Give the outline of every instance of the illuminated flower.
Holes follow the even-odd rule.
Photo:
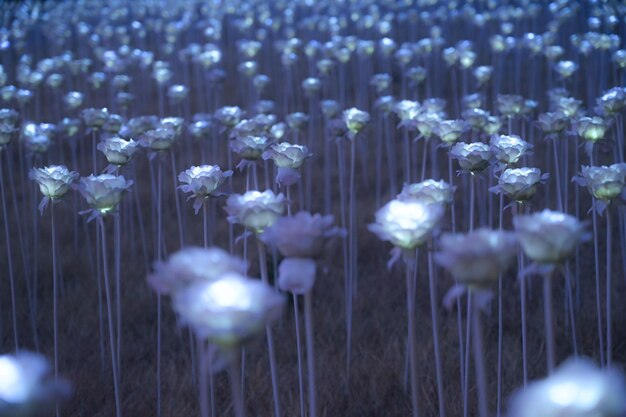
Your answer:
[[[522,113],[524,106],[524,98],[518,95],[514,95],[498,94],[496,101],[496,106],[498,110],[503,116],[508,117],[514,117]]]
[[[102,174],[95,177],[93,174],[87,177],[82,177],[79,182],[78,189],[87,202],[92,208],[95,214],[99,213],[105,215],[116,207],[121,200],[124,194],[133,184],[132,180],[127,180],[122,176],[117,176],[109,174]]]
[[[109,113],[107,108],[88,108],[82,110],[81,115],[84,121],[86,126],[93,129],[101,128],[107,120]]]
[[[370,116],[367,112],[360,110],[356,108],[351,108],[344,111],[343,114],[343,119],[353,138],[357,134],[362,131],[364,127],[368,124],[370,120]]]
[[[440,138],[443,143],[449,146],[453,145],[462,135],[467,129],[466,123],[462,120],[441,120],[433,129],[434,134]]]
[[[543,113],[538,116],[538,124],[541,129],[547,134],[556,134],[562,132],[567,126],[567,119],[564,114],[557,112],[552,113],[548,111],[547,113]]]
[[[216,111],[214,115],[215,119],[219,121],[223,125],[227,127],[232,127],[236,125],[241,119],[243,115],[243,110],[236,106],[226,106],[220,108]]]
[[[29,352],[23,351],[13,355],[0,355],[0,417],[24,417],[44,414],[53,412],[55,404],[68,397],[71,392],[69,382],[54,377],[51,367],[43,356]]]
[[[575,181],[580,185],[587,186],[590,192],[594,198],[608,202],[620,196],[624,188],[626,176],[626,163],[618,163],[610,166],[583,166],[581,172],[581,176],[575,177]]]
[[[482,228],[466,234],[444,234],[440,240],[440,251],[435,256],[435,261],[449,271],[458,282],[467,286],[483,288],[488,286],[493,282],[497,280],[501,272],[505,271],[517,254],[517,242],[514,234],[510,232],[493,230]]]
[[[262,192],[256,190],[252,190],[243,194],[233,194],[229,196],[225,209],[229,215],[228,220],[231,223],[239,223],[246,227],[251,229],[256,233],[261,233],[266,227],[270,226],[282,215],[285,205],[283,193],[277,195],[271,190],[266,190]]]
[[[493,152],[490,146],[482,142],[464,143],[460,142],[455,144],[450,151],[450,156],[454,159],[458,160],[462,170],[472,173],[477,173],[482,171],[488,167],[493,157]]]
[[[186,184],[179,187],[183,192],[193,194],[190,198],[197,197],[194,205],[194,209],[197,214],[202,204],[205,199],[212,196],[216,197],[223,194],[216,191],[232,174],[230,170],[223,172],[218,165],[203,165],[201,166],[193,166],[179,174],[178,180]]]
[[[319,214],[311,215],[309,212],[301,211],[292,216],[278,218],[273,224],[266,228],[260,238],[267,244],[277,248],[282,255],[286,257],[305,258],[315,258],[320,256],[324,245],[327,240],[336,236],[341,236],[345,233],[340,229],[332,226],[334,219],[332,215],[323,216]]]
[[[157,127],[157,128],[148,130],[143,133],[140,140],[141,145],[153,151],[161,151],[169,149],[178,136],[176,130],[172,127]]]
[[[182,322],[189,325],[200,339],[205,339],[217,345],[228,349],[237,346],[257,333],[277,318],[281,313],[284,303],[284,298],[271,287],[259,280],[245,278],[239,274],[230,272],[222,275],[220,279],[213,281],[193,283],[185,288],[175,292],[172,297],[174,310],[179,316]]]
[[[285,142],[274,144],[262,154],[263,160],[272,159],[277,167],[292,168],[300,168],[306,158],[311,156],[311,154],[306,146],[296,144],[292,144]]]
[[[542,175],[538,168],[534,168],[522,167],[524,168],[507,169],[501,174],[498,180],[498,185],[490,188],[492,192],[505,194],[509,198],[514,201],[523,202],[530,200],[536,192],[537,185],[548,178],[549,174]]]
[[[596,116],[594,117],[585,117],[579,118],[576,122],[576,128],[578,135],[588,142],[594,143],[604,138],[605,134],[608,129],[609,125],[609,121]]]
[[[369,230],[374,233],[381,239],[391,242],[394,246],[405,249],[413,249],[422,244],[427,240],[439,224],[444,212],[443,207],[441,204],[423,202],[415,199],[405,199],[407,200],[394,199],[388,203],[376,212],[376,221],[368,226]]]
[[[258,136],[241,136],[237,135],[235,138],[230,140],[230,149],[234,152],[238,154],[243,158],[247,160],[256,160],[260,159],[264,151],[271,145],[272,141],[270,137],[262,135]]]
[[[117,166],[121,166],[125,165],[129,162],[139,146],[139,143],[131,139],[127,141],[119,137],[111,137],[105,139],[97,145],[97,149],[103,153],[109,163]]]
[[[286,258],[281,261],[278,270],[278,285],[281,290],[291,292],[299,295],[303,295],[309,292],[312,288],[315,282],[316,276],[316,264],[314,260],[305,258]]]
[[[397,197],[400,200],[407,200],[414,199],[428,203],[439,203],[444,205],[452,203],[454,196],[455,187],[442,180],[436,181],[432,179],[429,179],[419,183],[405,184],[401,192]]]
[[[33,168],[29,173],[29,178],[37,182],[42,193],[46,197],[52,199],[59,198],[65,195],[70,189],[73,182],[79,177],[78,173],[68,170],[67,166],[56,165],[52,165],[42,168]]]
[[[533,382],[518,391],[512,399],[510,406],[509,417],[560,417],[564,416],[579,417],[620,417],[626,415],[626,383],[622,374],[615,369],[599,369],[590,360],[583,358],[571,358],[558,367],[553,374],[542,380]]]
[[[154,272],[148,276],[148,282],[153,289],[160,294],[170,294],[193,283],[213,281],[230,272],[245,274],[247,267],[246,262],[217,247],[206,248],[194,247],[189,247],[180,250],[171,255],[166,261],[157,261],[154,266]]]
[[[559,264],[566,260],[573,252],[578,244],[586,238],[585,226],[574,217],[567,214],[546,209],[544,211],[528,215],[517,216],[513,218],[514,227],[524,253],[533,261],[542,264]]]
[[[510,165],[517,163],[521,157],[525,155],[532,147],[532,146],[518,136],[514,135],[495,135],[491,138],[490,143],[491,147],[497,160],[503,164]]]

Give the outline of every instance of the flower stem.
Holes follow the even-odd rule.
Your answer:
[[[305,329],[306,337],[307,359],[308,377],[309,399],[309,412],[308,417],[317,417],[317,399],[315,365],[314,340],[313,331],[312,293],[311,290],[304,295],[305,305]]]
[[[419,417],[418,398],[418,389],[417,382],[418,378],[417,371],[417,352],[415,328],[416,325],[415,320],[415,300],[413,296],[413,280],[415,256],[415,250],[411,249],[404,250],[404,258],[406,266],[406,293],[407,305],[408,325],[409,363],[411,382],[411,393],[412,417]]]
[[[599,244],[599,240],[596,210],[592,210],[592,218],[594,241],[594,257],[595,265],[596,303],[599,347],[600,351],[600,363],[605,364],[602,317],[601,299],[600,280],[600,265]]]
[[[543,281],[544,311],[546,346],[546,353],[548,374],[553,374],[555,363],[555,347],[553,322],[552,313],[552,273],[549,273],[544,276]]]
[[[245,417],[245,407],[243,401],[243,397],[241,387],[238,382],[238,378],[241,372],[240,371],[239,363],[237,359],[233,357],[230,361],[229,372],[229,376],[232,396],[232,400],[235,413],[235,417]]]
[[[162,326],[162,303],[161,296],[159,293],[157,296],[157,391],[156,395],[157,399],[157,417],[161,417],[161,370]],[[157,240],[156,244],[157,260],[162,260],[162,165],[161,161],[158,161],[157,188]]]
[[[296,333],[296,339],[298,362],[299,396],[300,394],[300,408],[301,416],[304,417],[305,415],[305,407],[304,388],[303,373],[302,356],[301,341],[300,320],[299,316],[298,295],[294,293],[292,294],[294,309],[294,317]]]
[[[275,417],[280,417],[281,415],[280,409],[278,381],[274,347],[272,330],[270,326],[266,324],[266,334],[267,338],[270,367],[272,387],[273,391],[274,409],[274,413]],[[269,284],[267,269],[266,250],[262,241],[257,236],[257,244],[259,259],[259,266],[262,280],[265,284]],[[235,373],[233,373],[233,381],[234,377]]]
[[[10,238],[11,237],[6,202],[6,198],[2,162],[0,158],[0,191],[2,202],[3,213],[5,233],[5,238],[7,254],[8,270],[11,295],[12,321],[15,352],[17,352],[19,348],[18,329],[17,324],[16,301],[15,285]]]
[[[207,379],[207,355],[205,342],[201,338],[197,338],[197,351],[199,356],[198,361],[198,384],[199,394],[200,416],[203,417],[209,417],[209,407]]]
[[[479,306],[477,302],[471,303],[473,304],[471,321],[473,330],[473,344],[475,368],[477,385],[478,399],[479,417],[488,417],[487,385],[485,364],[484,359],[483,343],[482,326]],[[471,289],[467,297],[473,297],[473,293]]]
[[[110,345],[115,399],[116,415],[118,417],[122,416],[120,391],[116,352],[115,335],[113,322],[112,301],[108,271],[106,233],[102,216],[97,218],[100,225],[101,232],[100,233],[101,240],[102,260],[106,301],[107,305],[107,309]]]
[[[609,368],[612,363],[612,316],[611,317],[612,309],[612,295],[611,297],[612,289],[612,220],[610,207],[606,207],[606,212],[606,288],[606,330],[607,334],[606,339],[606,363]]]
[[[437,310],[438,302],[437,290],[435,276],[434,257],[433,253],[434,247],[434,243],[428,253],[428,261],[429,277],[430,293],[431,313],[435,361],[438,399],[439,403],[439,417],[445,417],[446,414],[445,409],[444,386],[443,373],[439,340],[439,331],[438,314]]]
[[[55,379],[58,379],[58,301],[58,286],[57,265],[56,234],[54,210],[54,201],[51,201],[50,207],[51,225],[52,254],[53,264],[53,323],[54,345],[54,371]],[[56,410],[56,415],[59,416],[59,410],[57,405]]]
[[[115,276],[116,298],[117,331],[117,356],[119,380],[121,381],[121,361],[122,319],[121,294],[122,290],[121,285],[121,212],[118,212],[114,218],[114,226],[115,250],[114,254],[115,258]]]

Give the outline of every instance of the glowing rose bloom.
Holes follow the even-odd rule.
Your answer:
[[[301,130],[308,121],[309,117],[305,114],[301,112],[294,112],[286,116],[285,120],[290,129],[297,131]]]
[[[320,103],[320,107],[323,114],[325,118],[330,119],[335,118],[339,114],[340,108],[339,104],[334,100],[322,100]]]
[[[159,294],[171,294],[193,283],[215,281],[225,274],[231,272],[245,274],[247,269],[246,262],[217,247],[206,248],[194,247],[189,247],[180,250],[171,255],[166,261],[157,261],[154,265],[154,272],[148,276],[148,283]]]
[[[477,173],[482,171],[488,167],[493,157],[493,152],[490,146],[482,142],[466,143],[459,142],[455,144],[450,151],[450,156],[454,159],[458,160],[462,170],[472,173]]]
[[[477,81],[479,86],[483,85],[491,79],[491,76],[493,72],[493,67],[491,66],[479,66],[474,69],[473,74]]]
[[[436,113],[424,113],[419,115],[415,123],[417,129],[420,134],[420,138],[429,139],[433,135],[435,130],[441,121],[441,117]]]
[[[304,79],[301,84],[302,88],[307,95],[312,96],[316,94],[320,91],[321,87],[321,82],[319,78],[310,77],[305,79]]]
[[[375,74],[371,77],[369,84],[374,87],[377,93],[380,94],[386,91],[389,87],[391,85],[392,79],[390,75],[385,73],[381,73]]]
[[[589,142],[594,143],[604,138],[605,134],[608,129],[610,122],[600,117],[594,116],[596,117],[585,117],[579,118],[576,122],[576,130],[579,136],[585,140]]]
[[[265,229],[262,235],[260,235],[261,240],[270,246],[277,248],[280,253],[286,257],[305,258],[315,258],[320,256],[324,245],[328,239],[337,236],[343,236],[344,230],[332,226],[335,218],[331,215],[323,216],[319,214],[311,215],[309,212],[301,211],[292,216],[278,218],[274,223]]]
[[[498,185],[490,188],[490,191],[497,193],[502,193],[512,200],[519,202],[524,202],[530,200],[536,192],[537,185],[548,178],[549,174],[542,175],[538,168],[534,168],[522,167],[524,168],[507,169],[501,174],[498,180]]]
[[[188,94],[188,88],[183,85],[176,84],[169,87],[167,94],[170,100],[175,103],[180,103],[187,98]]]
[[[39,415],[45,415],[50,412],[54,413],[54,408],[57,403],[69,397],[71,391],[70,384],[63,379],[55,379],[51,367],[43,356],[36,353],[23,351],[13,355],[0,355],[0,417],[25,417]]]
[[[563,113],[567,117],[573,117],[577,115],[579,111],[582,104],[582,101],[576,99],[571,97],[558,97],[554,105],[555,111]]]
[[[49,148],[52,142],[49,136],[42,134],[38,134],[33,136],[27,136],[23,137],[23,142],[28,151],[36,153],[45,153]]]
[[[145,131],[141,136],[139,143],[144,147],[148,148],[153,151],[163,151],[169,149],[177,138],[178,135],[175,129],[171,127],[158,127],[156,128]]]
[[[500,131],[503,122],[501,117],[489,115],[486,119],[482,127],[483,132],[490,136],[496,135]]]
[[[610,116],[614,115],[622,110],[626,105],[626,90],[622,87],[614,87],[607,91],[600,97],[596,99],[599,108],[605,116]]]
[[[407,125],[411,122],[415,120],[419,114],[421,110],[420,104],[418,102],[409,100],[401,100],[396,102],[394,106],[394,111],[398,117],[401,121],[401,125]]]
[[[410,86],[415,87],[420,84],[424,81],[427,75],[427,70],[420,66],[416,66],[407,69],[406,73],[406,77],[408,78]]]
[[[395,104],[395,100],[393,96],[382,96],[378,98],[374,103],[374,107],[379,110],[386,117],[392,112]]]
[[[272,139],[267,136],[236,136],[235,138],[230,140],[229,144],[231,150],[246,160],[256,160],[260,159],[263,153],[272,143]]]
[[[454,199],[454,194],[456,187],[452,186],[443,180],[437,181],[433,179],[429,179],[419,183],[405,184],[401,192],[397,197],[400,200],[406,200],[415,199],[427,203],[438,203],[445,205],[452,203]]]
[[[281,290],[291,292],[298,295],[303,295],[309,292],[312,288],[316,279],[316,264],[314,260],[306,258],[286,258],[281,261],[278,270],[278,285]]]
[[[467,129],[466,123],[462,120],[441,120],[433,129],[434,134],[440,138],[443,143],[449,146],[453,145],[462,135]]]
[[[131,160],[139,145],[139,143],[133,140],[128,140],[118,137],[111,137],[105,139],[97,145],[97,149],[101,151],[105,156],[108,162],[113,165],[120,166],[126,165]]]
[[[531,145],[516,135],[493,135],[490,141],[490,144],[496,158],[500,162],[504,164],[509,165],[517,163],[521,157],[525,155],[532,147]]]
[[[63,99],[67,106],[71,109],[75,109],[81,106],[83,102],[84,96],[81,92],[75,91],[71,91],[66,94]]]
[[[482,228],[466,234],[444,234],[440,240],[440,251],[435,256],[436,262],[449,271],[458,282],[471,288],[485,288],[498,279],[499,275],[507,269],[517,254],[517,241],[513,232],[499,231]]]
[[[57,165],[53,165],[42,168],[32,168],[29,173],[29,178],[37,182],[41,192],[46,198],[55,199],[64,196],[70,189],[73,182],[79,177],[78,173],[68,170],[67,166]]]
[[[581,177],[575,177],[575,181],[580,185],[587,186],[593,197],[600,200],[609,201],[614,199],[620,196],[624,190],[626,175],[626,163],[618,163],[610,166],[582,166]]]
[[[287,142],[283,142],[278,144],[274,144],[262,154],[264,160],[272,159],[277,167],[282,168],[291,168],[295,169],[301,167],[305,159],[312,155],[306,146],[295,144],[291,144]]]
[[[462,112],[462,116],[471,128],[477,130],[481,130],[487,121],[488,116],[489,118],[489,113],[482,109],[478,108],[470,108]]]
[[[174,293],[172,298],[174,310],[178,315],[182,322],[189,325],[200,339],[204,339],[226,349],[234,348],[253,336],[280,316],[284,303],[284,298],[270,286],[259,280],[246,278],[239,274],[231,272],[223,275],[215,281],[201,282],[194,283]]]
[[[585,226],[574,217],[567,214],[546,209],[544,211],[528,215],[517,216],[513,218],[514,227],[522,248],[527,256],[532,260],[540,264],[560,264],[570,256],[581,241],[586,239]]]
[[[367,112],[360,110],[356,108],[351,108],[344,111],[343,114],[343,119],[352,137],[353,137],[364,129],[364,127],[368,124],[370,120],[370,116]]]
[[[88,108],[82,110],[81,115],[85,123],[88,128],[97,129],[102,127],[106,121],[109,115],[108,108]]]
[[[571,77],[578,68],[578,66],[575,62],[568,60],[563,60],[556,63],[555,69],[562,78],[567,78]]]
[[[440,222],[444,212],[442,204],[424,202],[414,199],[405,199],[407,200],[394,199],[388,203],[376,212],[376,221],[368,226],[369,230],[374,233],[381,239],[391,242],[395,246],[404,249],[413,249],[422,244],[428,239]]]
[[[498,94],[496,100],[496,106],[498,110],[503,116],[508,117],[514,117],[522,113],[524,106],[524,98],[518,95],[514,95]]]
[[[597,368],[588,358],[571,358],[558,367],[553,374],[544,379],[533,382],[518,391],[511,400],[508,417],[620,417],[626,415],[626,384],[623,374],[614,368],[604,369]]]
[[[115,208],[121,200],[124,194],[133,184],[132,180],[127,180],[122,176],[117,176],[109,174],[103,174],[96,176],[92,175],[81,178],[78,187],[79,191],[93,210],[103,215],[106,214]]]
[[[226,127],[232,127],[239,123],[244,113],[242,109],[236,106],[224,106],[215,111],[214,116],[220,123]]]
[[[223,172],[218,165],[203,165],[201,166],[193,166],[179,174],[178,180],[186,184],[179,187],[184,193],[193,193],[189,198],[197,198],[193,205],[196,215],[206,198],[213,197],[217,197],[224,194],[217,191],[220,186],[233,174],[230,170]]]
[[[537,123],[544,133],[549,134],[556,134],[564,131],[567,126],[567,118],[564,114],[557,112],[547,112],[539,115]]]
[[[247,228],[251,229],[256,233],[260,233],[267,227],[272,225],[282,214],[285,208],[284,195],[281,193],[277,195],[269,189],[262,192],[255,190],[249,191],[244,194],[233,194],[229,196],[225,209],[229,215],[228,220],[231,223],[238,223]]]

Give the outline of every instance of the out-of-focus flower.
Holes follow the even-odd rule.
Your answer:
[[[395,246],[404,249],[413,249],[422,244],[428,239],[440,222],[444,212],[442,204],[425,202],[415,199],[394,199],[377,211],[375,222],[368,226],[369,230],[376,234],[379,238],[390,242]]]
[[[479,86],[483,85],[490,80],[491,76],[493,72],[493,67],[489,66],[479,66],[474,69],[473,74],[477,81]]]
[[[567,117],[563,114],[559,112],[547,112],[539,115],[537,123],[544,133],[551,135],[557,134],[565,130],[567,126]]]
[[[555,69],[562,78],[567,78],[571,77],[578,68],[578,66],[575,62],[567,60],[556,62]]]
[[[61,198],[69,191],[73,182],[79,177],[78,173],[68,170],[67,166],[57,165],[53,165],[42,168],[33,168],[29,173],[29,178],[37,182],[42,193],[46,197],[52,199]]]
[[[621,111],[626,105],[626,90],[622,87],[614,87],[609,90],[596,100],[598,105],[599,110],[606,116],[612,116]]]
[[[360,133],[369,122],[370,120],[370,116],[367,112],[360,110],[356,108],[351,108],[344,111],[343,114],[343,119],[351,135],[352,140],[358,133]]]
[[[525,202],[531,199],[536,192],[537,185],[548,178],[549,174],[542,174],[538,168],[534,168],[522,167],[524,168],[507,169],[501,174],[498,180],[498,185],[490,188],[490,191],[497,193],[502,193],[512,200],[518,202]]]
[[[450,204],[454,199],[454,194],[456,187],[452,186],[443,180],[437,181],[433,179],[429,179],[419,183],[405,184],[401,192],[397,197],[400,200],[408,200],[415,199],[427,203],[438,203],[444,205]]]
[[[176,84],[169,87],[168,92],[168,96],[170,100],[175,103],[180,103],[187,98],[188,94],[188,88],[183,85]]]
[[[586,238],[585,226],[574,217],[564,213],[545,209],[544,211],[528,215],[517,216],[513,218],[514,227],[522,248],[527,256],[533,261],[539,264],[557,265],[563,262],[571,255],[578,244]]]
[[[462,135],[467,129],[466,123],[462,120],[442,120],[435,126],[433,131],[435,135],[439,137],[443,143],[449,146],[453,145]]]
[[[385,92],[389,87],[391,85],[392,79],[390,75],[386,73],[378,73],[380,74],[375,74],[371,77],[370,81],[370,85],[375,88],[377,94],[381,94]]]
[[[98,214],[105,215],[114,209],[121,200],[124,194],[133,184],[132,180],[127,180],[122,176],[117,176],[109,174],[103,174],[96,176],[92,175],[81,178],[78,187],[81,194],[94,211],[93,215]]]
[[[229,215],[228,220],[231,223],[238,223],[247,228],[251,229],[257,234],[262,232],[267,227],[272,225],[282,214],[285,208],[284,195],[281,193],[277,195],[271,190],[266,190],[262,192],[256,190],[252,190],[243,194],[233,194],[229,196],[225,209]]]
[[[71,392],[70,384],[62,378],[55,379],[50,366],[45,358],[39,354],[23,351],[13,355],[0,355],[0,417],[28,417],[53,412],[54,406],[69,396]]]
[[[76,91],[72,91],[67,93],[64,97],[64,101],[69,108],[71,109],[75,109],[79,107],[80,107],[83,102],[84,96],[81,92]]]
[[[153,289],[160,294],[171,294],[193,283],[215,281],[225,274],[231,272],[245,274],[247,269],[246,262],[217,247],[206,248],[194,247],[189,247],[180,250],[171,255],[166,261],[157,261],[154,266],[154,272],[148,276],[148,282]]]
[[[237,273],[225,273],[219,280],[194,283],[174,293],[172,300],[174,309],[182,321],[190,326],[200,339],[205,339],[217,345],[227,349],[234,348],[260,331],[279,316],[284,304],[284,298],[270,286],[258,280],[248,279]]]
[[[141,136],[139,143],[144,147],[156,152],[163,151],[169,149],[177,138],[178,135],[175,129],[171,127],[159,127],[145,131]]]
[[[510,232],[493,230],[482,228],[466,234],[444,234],[440,240],[440,251],[435,256],[435,261],[449,271],[458,282],[470,288],[485,288],[498,279],[500,273],[507,269],[517,253],[517,242],[514,234]]]
[[[82,110],[81,115],[85,123],[88,128],[97,129],[102,127],[109,117],[109,113],[107,108],[88,108]]]
[[[623,374],[615,369],[599,369],[590,360],[583,358],[571,358],[558,367],[553,374],[542,380],[536,381],[521,389],[513,396],[510,406],[508,417],[560,417],[564,416],[581,417],[620,417],[626,415],[626,384]]]
[[[193,166],[179,174],[178,180],[185,184],[179,187],[184,193],[193,193],[189,198],[195,197],[194,209],[197,214],[205,199],[222,195],[217,189],[233,174],[230,170],[223,172],[218,165],[203,165],[201,166]]]
[[[521,114],[523,110],[524,106],[524,98],[518,95],[514,95],[498,94],[496,101],[496,106],[499,112],[504,116],[508,118],[515,117]]]
[[[131,139],[129,141],[119,137],[111,137],[105,139],[97,145],[97,149],[101,151],[105,156],[108,162],[113,165],[120,166],[126,165],[131,160],[139,145],[139,143]]]
[[[454,159],[458,159],[461,169],[474,174],[482,171],[488,167],[493,157],[493,152],[491,148],[488,144],[482,142],[464,143],[460,142],[455,144],[450,151],[450,156]]]
[[[325,242],[329,239],[336,236],[343,236],[344,231],[333,226],[334,219],[332,215],[323,216],[319,214],[311,215],[309,212],[301,211],[292,216],[278,218],[273,224],[266,228],[260,238],[267,244],[277,248],[282,255],[286,257],[303,258],[315,258],[320,256]]]
[[[303,295],[309,292],[312,288],[315,282],[316,276],[316,264],[314,260],[306,258],[286,258],[281,261],[278,270],[278,286],[283,291],[288,291],[299,295]]]
[[[322,100],[320,103],[320,107],[322,112],[327,119],[331,119],[337,117],[338,113],[339,115],[340,108],[339,104],[334,100]]]
[[[496,158],[501,163],[507,165],[512,165],[517,163],[521,157],[525,155],[532,147],[532,146],[518,136],[514,135],[493,135],[490,141],[490,144]]]
[[[574,181],[583,186],[587,186],[592,196],[597,199],[607,203],[621,195],[624,189],[626,177],[626,163],[618,163],[608,166],[583,166],[581,172],[580,176],[574,177]]]
[[[239,123],[244,113],[242,109],[236,106],[226,106],[222,107],[215,111],[214,116],[216,120],[226,127],[230,128],[234,127],[238,123]]]
[[[294,112],[286,116],[285,120],[290,129],[297,131],[301,130],[308,121],[309,117],[305,114],[301,112]]]

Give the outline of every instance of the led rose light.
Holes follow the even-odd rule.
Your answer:
[[[512,398],[507,417],[559,417],[563,416],[590,417],[620,417],[626,415],[626,384],[623,374],[616,369],[599,369],[587,358],[571,358],[558,367],[553,374],[544,379],[536,381],[518,391]]]
[[[78,173],[68,170],[66,166],[60,165],[51,165],[43,168],[33,168],[29,173],[29,178],[37,182],[41,191],[45,198],[52,199],[62,198],[71,188],[72,183],[79,177]]]
[[[443,205],[447,205],[452,203],[454,198],[455,187],[442,180],[436,181],[432,179],[429,179],[419,183],[409,184],[405,184],[401,192],[397,197],[400,200],[409,200],[413,199],[428,203],[439,203]]]
[[[343,119],[350,133],[350,138],[352,139],[359,133],[363,130],[370,120],[370,116],[367,112],[360,110],[356,108],[351,108],[344,111],[343,114]]]
[[[216,165],[204,165],[200,166],[193,166],[179,174],[178,180],[185,184],[178,187],[184,192],[193,194],[189,198],[196,198],[194,205],[196,215],[204,202],[210,197],[217,197],[223,195],[218,190],[228,178],[232,175],[232,171],[222,171],[220,167]]]
[[[112,211],[118,204],[121,200],[124,194],[133,184],[133,180],[127,180],[122,176],[117,176],[109,174],[103,174],[96,176],[92,175],[81,178],[78,187],[81,194],[92,208],[95,214],[105,215]]]
[[[508,166],[515,164],[519,161],[521,157],[527,154],[532,148],[532,146],[518,136],[514,135],[495,135],[490,139],[490,144],[496,158],[499,162]]]
[[[137,150],[140,143],[130,139],[131,140],[126,140],[120,137],[110,137],[105,139],[97,145],[97,149],[101,151],[105,156],[108,162],[113,165],[119,167],[128,164]]]
[[[457,143],[450,149],[450,155],[453,159],[457,159],[462,170],[475,174],[483,171],[488,167],[493,157],[493,151],[487,143],[477,142],[471,143]]]
[[[521,203],[529,201],[535,195],[538,184],[546,181],[549,176],[548,173],[542,175],[538,168],[534,168],[522,167],[524,168],[507,169],[502,173],[498,179],[498,185],[490,188],[490,191],[504,194],[513,201]]]
[[[228,221],[232,223],[239,223],[257,233],[261,233],[264,229],[274,223],[282,214],[284,210],[284,196],[282,193],[277,195],[270,190],[266,190],[262,192],[254,190],[249,191],[244,194],[232,194],[227,200],[226,210],[229,215]]]
[[[51,412],[58,403],[69,397],[71,390],[70,385],[66,380],[55,378],[51,375],[50,368],[45,358],[39,354],[23,351],[13,355],[0,355],[0,417],[25,417],[45,414]]]

